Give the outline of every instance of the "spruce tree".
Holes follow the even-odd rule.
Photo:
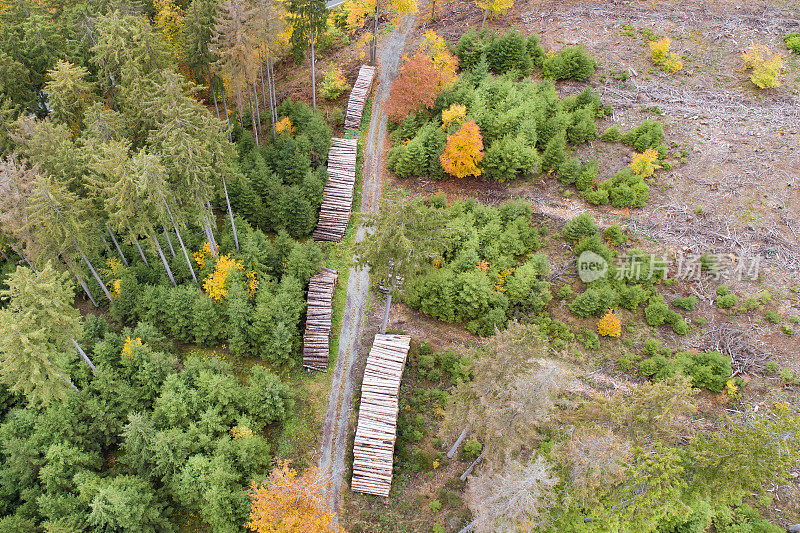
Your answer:
[[[52,268],[50,261],[36,274],[30,268],[20,267],[6,279],[7,289],[0,291],[0,297],[8,302],[6,307],[0,309],[0,379],[14,391],[19,391],[28,396],[31,401],[44,404],[65,399],[70,388],[77,389],[68,377],[68,369],[74,347],[72,340],[80,335],[82,330],[79,312],[72,306],[74,292],[68,272],[59,273]]]

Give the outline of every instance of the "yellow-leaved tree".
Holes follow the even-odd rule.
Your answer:
[[[322,475],[316,466],[310,468],[301,475],[289,465],[288,461],[279,461],[266,480],[260,483],[253,482],[250,492],[251,508],[249,520],[245,525],[249,530],[259,533],[320,533],[332,531],[342,531],[333,524],[333,516],[329,501],[330,481],[326,476]]]
[[[478,126],[474,120],[469,120],[462,125],[458,132],[448,136],[445,149],[440,158],[441,166],[447,173],[459,178],[471,175],[478,176],[483,171],[477,166],[484,157],[482,137]]]
[[[514,0],[475,0],[475,4],[484,11],[482,26],[482,30],[485,26],[486,18],[488,12],[491,12],[493,16],[504,14],[514,5]]]
[[[466,116],[467,111],[466,106],[462,104],[454,103],[447,109],[442,112],[443,129],[447,130],[451,123],[457,122],[461,123]]]
[[[613,337],[620,337],[621,333],[621,322],[612,309],[610,309],[597,323],[598,334],[602,336]]]
[[[648,177],[653,175],[656,169],[662,167],[658,161],[658,150],[651,148],[642,153],[634,155],[629,166],[637,175],[644,177]]]

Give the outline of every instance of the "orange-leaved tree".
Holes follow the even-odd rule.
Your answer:
[[[427,31],[422,43],[410,58],[406,58],[398,76],[392,85],[388,105],[388,115],[394,122],[401,122],[409,113],[421,111],[424,107],[430,109],[441,92],[456,79],[458,62],[456,58],[450,53],[444,40],[431,31]]]
[[[337,531],[329,501],[330,481],[328,477],[322,474],[316,466],[310,468],[301,475],[289,465],[288,461],[279,461],[266,480],[260,483],[253,482],[250,492],[251,506],[249,521],[245,525],[249,530],[261,533],[295,532],[300,533],[318,533]]]
[[[456,133],[448,136],[445,149],[440,158],[441,166],[447,173],[460,178],[470,175],[479,176],[482,171],[477,165],[484,157],[482,137],[478,126],[473,119],[464,123]]]

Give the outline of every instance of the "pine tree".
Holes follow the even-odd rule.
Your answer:
[[[315,38],[325,30],[328,14],[324,0],[287,0],[287,9],[291,15],[292,30],[291,41],[294,56],[296,60],[301,59],[307,47],[310,47],[311,55],[311,76],[313,109],[316,109]]]
[[[69,354],[73,353],[72,339],[81,334],[80,313],[72,307],[74,292],[67,272],[57,273],[48,261],[40,271],[35,273],[28,268],[20,267],[6,279],[7,289],[0,291],[0,298],[7,300],[9,305],[0,309],[0,378],[15,391],[21,391],[33,401],[45,404],[66,398],[69,388],[77,390],[68,377]]]
[[[255,15],[255,9],[250,6],[243,0],[227,0],[220,4],[214,28],[213,41],[220,59],[215,62],[215,69],[235,88],[238,116],[240,122],[244,114],[243,101],[243,92],[249,93],[250,84],[254,82],[260,55],[258,51],[259,45],[253,33],[251,26],[251,21]],[[258,144],[258,129],[255,116],[251,113],[253,133]]]
[[[83,117],[85,109],[90,106],[95,98],[93,83],[86,80],[89,74],[88,70],[81,66],[75,65],[66,61],[59,61],[54,68],[48,72],[50,80],[45,86],[45,90],[48,94],[48,100],[54,119],[67,125],[74,136],[78,136],[83,127]]]

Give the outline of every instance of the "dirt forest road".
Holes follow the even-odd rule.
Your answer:
[[[320,470],[332,478],[331,505],[338,523],[338,515],[345,472],[345,460],[348,442],[348,431],[359,358],[366,356],[366,348],[361,342],[369,285],[369,274],[366,268],[358,270],[352,268],[349,273],[347,295],[339,341],[339,348],[323,430],[323,436],[319,462]],[[414,25],[415,17],[410,15],[404,18],[395,31],[380,42],[378,53],[379,73],[378,84],[373,101],[372,111],[365,149],[361,212],[376,212],[381,192],[381,157],[385,140],[387,124],[386,104],[392,82],[398,71],[406,41]],[[356,236],[356,242],[362,241],[365,235],[364,227],[359,227]]]

